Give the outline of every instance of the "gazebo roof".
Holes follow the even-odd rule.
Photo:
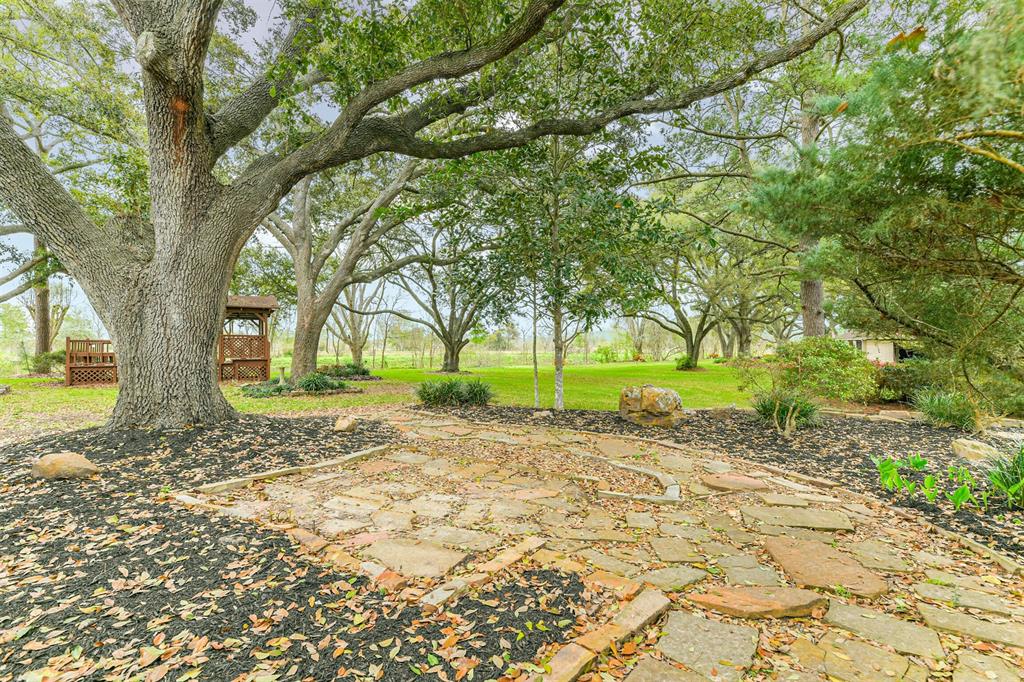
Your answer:
[[[228,318],[239,318],[249,316],[262,317],[271,313],[279,307],[276,297],[272,296],[242,296],[230,295],[227,297],[226,312]]]

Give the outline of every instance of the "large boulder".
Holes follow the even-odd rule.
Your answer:
[[[101,469],[81,454],[66,451],[44,455],[32,465],[32,474],[37,477],[48,479],[86,478],[100,473]]]
[[[624,388],[620,393],[619,408],[620,416],[636,424],[648,426],[673,427],[685,418],[680,396],[673,390],[647,384],[642,386],[632,386]]]

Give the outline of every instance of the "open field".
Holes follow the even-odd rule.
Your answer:
[[[619,389],[628,384],[650,383],[678,390],[686,407],[709,407],[747,404],[747,396],[738,389],[736,371],[723,365],[706,364],[697,372],[678,372],[672,363],[617,363],[566,367],[566,406],[571,409],[616,409]],[[59,378],[46,379],[9,377],[0,379],[0,383],[11,385],[13,393],[0,397],[0,441],[5,443],[46,433],[96,425],[102,422],[114,404],[117,390],[113,387],[85,387],[65,388]],[[357,383],[364,393],[313,397],[253,399],[242,396],[239,385],[223,385],[225,395],[242,412],[285,414],[336,410],[366,405],[396,404],[414,401],[414,386],[427,379],[437,379],[439,375],[416,369],[375,370],[384,381]],[[533,406],[532,370],[529,366],[476,368],[466,377],[478,377],[491,384],[495,391],[497,404]],[[553,368],[542,366],[540,376],[541,406],[550,407],[553,397]]]

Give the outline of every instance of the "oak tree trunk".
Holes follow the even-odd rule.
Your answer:
[[[365,339],[361,343],[357,342],[354,342],[349,345],[350,352],[353,364],[362,366],[363,362],[363,352],[365,345]]]

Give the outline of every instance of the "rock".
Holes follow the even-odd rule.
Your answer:
[[[983,442],[971,439],[963,438],[958,438],[951,443],[953,454],[969,461],[978,461],[1001,456],[1003,453],[996,448]]]
[[[539,419],[548,418],[552,416],[552,412],[548,410],[536,410],[530,413],[530,419]]]
[[[977,609],[997,614],[1009,616],[1022,613],[1021,609],[1012,606],[995,596],[981,592],[960,589],[956,587],[921,582],[916,584],[912,587],[918,595],[929,600],[943,603],[949,606]]]
[[[633,565],[601,552],[595,549],[588,549],[577,552],[578,556],[597,568],[620,575],[630,577],[636,574],[639,569]]]
[[[659,618],[671,606],[671,602],[663,593],[658,590],[648,588],[644,590],[635,598],[626,604],[618,614],[614,617],[613,622],[628,632],[635,633],[646,627]]]
[[[815,591],[789,587],[716,587],[705,593],[693,593],[686,595],[690,600],[706,608],[725,614],[750,619],[810,616],[814,611],[825,607],[828,602],[827,598]]]
[[[381,562],[393,570],[404,575],[419,577],[441,577],[464,560],[467,555],[432,543],[403,539],[381,539],[363,549],[362,553]]]
[[[652,530],[656,529],[658,525],[656,520],[650,513],[644,512],[639,512],[627,511],[625,517],[626,527],[645,530]]]
[[[484,532],[450,526],[438,526],[422,529],[419,534],[420,538],[431,542],[458,549],[467,549],[475,551],[484,551],[492,548],[501,543],[501,538]]]
[[[844,604],[836,600],[832,600],[825,618],[826,622],[876,642],[892,646],[897,652],[941,660],[945,654],[936,632],[929,628],[893,617],[881,612]]]
[[[667,663],[653,658],[649,657],[642,659],[625,678],[625,682],[702,682],[707,679],[691,672],[678,669]]]
[[[1024,674],[1005,660],[992,655],[987,655],[963,649],[958,654],[958,664],[953,674],[953,682],[1019,682],[1024,678]]]
[[[731,492],[741,492],[763,490],[768,489],[768,485],[762,480],[739,474],[731,473],[724,473],[722,474],[710,474],[702,477],[703,484],[712,489]]]
[[[848,516],[844,513],[836,511],[807,508],[742,506],[741,510],[745,521],[751,526],[751,520],[756,520],[766,524],[782,526],[823,530],[853,530],[854,526]]]
[[[569,643],[558,651],[548,663],[549,673],[542,676],[531,678],[539,682],[572,682],[588,669],[596,657],[594,653],[584,647],[574,643]]]
[[[674,592],[679,591],[690,585],[705,579],[708,575],[706,571],[700,569],[687,567],[669,567],[648,572],[638,577],[640,581],[652,584],[665,591]]]
[[[10,393],[12,388],[8,385],[0,384],[0,395],[5,395]]]
[[[941,609],[923,604],[918,604],[918,609],[928,626],[935,629],[960,635],[964,635],[985,641],[1006,644],[1024,649],[1024,625],[1017,623],[996,623],[984,620],[965,614]]]
[[[725,570],[727,582],[736,585],[761,586],[776,586],[784,584],[781,578],[775,569],[767,566],[760,565],[755,557],[741,554],[733,556],[724,557],[718,561],[718,565]]]
[[[334,431],[339,432],[354,432],[358,425],[358,420],[353,417],[343,415],[338,417],[334,425]]]
[[[809,507],[809,501],[803,498],[792,495],[788,495],[773,493],[760,493],[759,496],[766,505],[774,506]]]
[[[827,545],[814,541],[799,540],[783,537],[773,537],[765,540],[765,548],[796,584],[833,589],[840,586],[859,596],[874,598],[886,593],[889,587],[884,579],[846,555]]]
[[[632,386],[624,388],[620,393],[619,406],[620,416],[627,420],[640,425],[666,427],[672,427],[685,419],[681,399],[676,391],[646,384],[642,386]]]
[[[66,451],[44,455],[35,462],[32,467],[32,475],[40,478],[51,479],[62,479],[87,478],[101,473],[101,469],[81,454]]]
[[[734,625],[711,620],[685,612],[675,611],[670,613],[663,628],[666,634],[657,642],[657,648],[670,658],[711,679],[730,682],[741,680],[744,671],[752,662],[758,638],[758,630],[751,627]]]

